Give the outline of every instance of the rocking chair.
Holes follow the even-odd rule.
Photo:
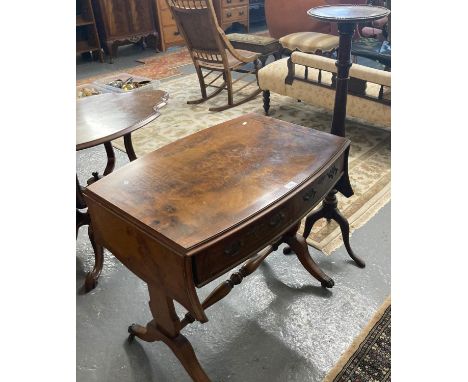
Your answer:
[[[222,111],[239,105],[255,98],[261,91],[258,87],[251,93],[234,103],[234,94],[255,82],[258,84],[257,77],[257,72],[259,68],[259,54],[244,50],[235,49],[228,40],[223,30],[219,27],[213,5],[211,0],[166,0],[179,29],[184,38],[193,61],[200,85],[202,98],[186,102],[190,104],[198,104],[214,97],[224,90],[228,91],[228,101],[227,105],[209,108],[210,111]],[[233,85],[247,76],[254,74],[256,78],[234,91]],[[232,76],[232,71],[244,73],[233,81]],[[242,67],[249,63],[254,65],[254,70]],[[207,87],[216,88],[211,94],[207,94]],[[222,77],[222,85],[213,84]],[[207,79],[213,72],[217,77],[213,79]],[[209,71],[204,75],[202,69]],[[210,81],[206,84],[205,80]]]

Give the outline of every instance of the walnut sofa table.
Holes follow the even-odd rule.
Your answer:
[[[256,114],[248,114],[181,139],[149,154],[127,165],[88,187],[84,192],[97,242],[107,248],[129,269],[148,284],[150,299],[149,305],[153,318],[145,327],[134,324],[128,329],[131,335],[146,341],[162,341],[170,347],[194,381],[210,381],[201,367],[190,343],[179,331],[193,321],[207,322],[206,309],[223,298],[283,242],[289,244],[306,270],[325,287],[331,287],[335,284],[316,264],[310,255],[304,238],[297,233],[302,218],[315,207],[330,190],[348,182],[347,173],[347,162],[350,140]],[[247,260],[243,266],[209,295],[205,301],[200,302],[195,290]],[[189,311],[181,321],[177,316],[174,307],[174,299]]]
[[[81,150],[104,144],[107,156],[107,164],[103,174],[105,176],[113,171],[115,164],[115,155],[111,141],[124,136],[125,148],[130,161],[136,160],[136,155],[133,148],[131,137],[132,132],[144,126],[159,116],[159,109],[165,105],[169,94],[160,90],[144,90],[135,92],[119,94],[111,93],[99,95],[77,100],[76,113],[76,151]],[[88,225],[88,233],[95,255],[95,264],[93,270],[87,274],[85,282],[85,291],[89,291],[95,287],[103,265],[103,254],[102,247],[96,245],[90,223],[89,214],[85,210],[87,206],[82,194],[82,189],[76,177],[76,236],[81,226]],[[102,177],[96,171],[87,183],[90,184]]]

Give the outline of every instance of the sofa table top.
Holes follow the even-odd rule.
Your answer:
[[[261,213],[264,209],[278,203],[310,180],[315,178],[335,158],[342,154],[349,145],[349,140],[329,134],[256,114],[248,114],[206,129],[165,146],[134,161],[88,187],[85,194],[90,198],[132,221],[149,234],[184,253],[214,238]]]

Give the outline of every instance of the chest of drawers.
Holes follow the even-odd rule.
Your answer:
[[[183,37],[178,29],[175,21],[165,0],[152,0],[156,3],[154,9],[156,10],[155,15],[156,23],[158,26],[160,37],[160,47],[162,51],[166,51],[168,47],[176,45],[184,45],[184,41]]]
[[[249,0],[213,0],[213,4],[215,9],[219,24],[222,29],[225,30],[230,27],[233,23],[237,23],[241,25],[245,28],[245,32],[249,32]]]

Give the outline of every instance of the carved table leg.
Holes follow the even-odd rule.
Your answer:
[[[82,212],[77,209],[76,210],[76,238],[80,227],[84,225],[89,225],[89,220],[90,222],[89,216],[86,212]]]
[[[111,142],[105,142],[104,145],[106,152],[107,158],[107,162],[106,167],[103,174],[104,176],[107,175],[113,171],[115,167],[115,160],[116,162],[115,154]]]
[[[131,133],[124,135],[124,143],[127,154],[128,157],[130,161],[133,161],[137,159],[137,157],[134,150],[131,138]]]
[[[83,212],[78,210],[87,208],[77,177],[76,178],[76,238],[78,234],[78,231],[81,226],[88,225],[88,233],[89,239],[92,245],[95,256],[95,262],[94,267],[92,271],[87,273],[84,285],[85,292],[88,292],[96,287],[98,279],[102,270],[103,266],[103,247],[96,243],[94,237],[91,224],[90,217],[87,211]]]
[[[92,177],[87,180],[87,184],[90,185],[105,176],[109,174],[114,170],[115,166],[116,159],[114,150],[112,144],[109,142],[105,142],[104,145],[106,152],[107,157],[107,161],[106,166],[104,170],[103,175],[98,175],[100,174],[96,171],[97,172],[92,172]]]
[[[95,288],[96,286],[103,267],[103,262],[104,258],[103,253],[104,251],[102,246],[95,241],[94,235],[91,223],[88,226],[88,233],[89,239],[92,245],[95,256],[95,262],[94,267],[92,271],[87,273],[84,285],[85,292],[88,292]]]
[[[318,265],[314,261],[310,255],[306,241],[303,237],[296,233],[297,228],[290,231],[283,239],[290,247],[295,253],[301,263],[308,272],[315,278],[320,281],[322,286],[328,288],[332,288],[334,285],[334,281],[320,269]]]
[[[322,218],[326,218],[328,220],[335,220],[339,224],[345,246],[349,255],[359,267],[364,268],[365,266],[365,262],[357,256],[354,253],[351,248],[349,240],[349,224],[347,220],[338,209],[337,206],[336,190],[332,190],[325,198],[320,208],[309,215],[306,219],[303,237],[307,238],[309,235],[315,222]]]
[[[154,319],[144,327],[134,324],[129,327],[130,338],[137,337],[147,342],[162,341],[171,349],[184,367],[194,382],[210,382],[210,380],[202,368],[197,359],[192,346],[185,336],[180,333],[180,322],[175,311],[173,300],[165,295],[163,291],[159,288],[154,286],[148,285],[150,296],[150,300],[149,304]]]

